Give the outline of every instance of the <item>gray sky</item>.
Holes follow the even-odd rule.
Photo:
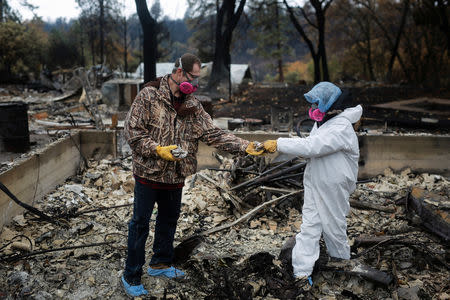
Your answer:
[[[53,21],[59,17],[64,17],[68,19],[77,17],[80,12],[75,0],[28,0],[28,2],[39,7],[34,11],[38,16],[42,17],[45,22],[49,20]],[[160,2],[164,14],[172,19],[177,18],[182,18],[187,8],[187,4],[185,0],[161,0]],[[21,0],[7,0],[11,7],[18,11],[24,19],[31,19],[33,15],[30,10],[21,6]],[[119,3],[125,4],[125,14],[128,16],[136,12],[135,0],[119,0]],[[147,6],[150,8],[154,0],[147,0]]]

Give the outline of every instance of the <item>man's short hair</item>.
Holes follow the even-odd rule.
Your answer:
[[[178,68],[182,67],[185,71],[190,72],[194,69],[193,68],[194,64],[198,64],[199,67],[201,67],[201,63],[200,59],[196,56],[190,53],[186,53],[176,60],[175,63],[172,73],[175,73]],[[180,59],[181,61],[181,66],[180,64]]]

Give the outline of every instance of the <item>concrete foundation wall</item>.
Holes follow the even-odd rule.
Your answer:
[[[50,145],[40,152],[35,154],[21,163],[3,173],[0,174],[0,181],[22,202],[32,205],[52,190],[58,185],[63,183],[67,178],[75,174],[80,165],[81,159],[80,151],[86,159],[94,156],[98,159],[109,154],[116,155],[116,132],[88,131],[82,131]],[[24,210],[17,204],[4,193],[0,190],[0,229],[6,224],[15,216]]]
[[[389,167],[395,171],[399,171],[409,167],[413,170],[419,172],[425,172],[450,176],[450,136],[360,136],[360,159],[359,178],[368,178],[383,173],[383,170]]]

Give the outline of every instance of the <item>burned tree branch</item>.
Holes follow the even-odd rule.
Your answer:
[[[218,188],[226,193],[230,196],[231,201],[238,211],[242,211],[241,205],[242,201],[237,197],[234,195],[227,189],[218,184],[217,182],[205,175],[201,173],[198,173],[199,176],[207,181],[211,183]]]
[[[208,235],[231,227],[239,223],[250,219],[258,212],[265,207],[276,202],[299,193],[303,190],[299,190],[279,197],[266,202],[254,208],[248,212],[238,219],[230,223],[222,225],[200,233],[200,235]]]
[[[393,207],[388,207],[375,204],[367,202],[363,202],[361,201],[350,199],[349,202],[350,202],[350,206],[356,208],[361,209],[374,210],[392,213],[395,212],[395,208]]]
[[[393,279],[390,275],[365,265],[356,259],[336,259],[332,258],[325,262],[317,261],[316,263],[318,270],[329,271],[342,272],[347,274],[360,276],[364,278],[384,285],[388,285]],[[290,266],[292,263],[292,250],[296,244],[296,240],[295,235],[285,242],[282,248],[280,253],[279,258],[286,266]]]
[[[276,193],[289,193],[296,192],[296,190],[288,189],[284,189],[271,187],[265,186],[261,186],[261,189],[265,191]]]
[[[18,255],[17,253],[0,256],[0,261],[14,262],[22,259],[42,254],[59,251],[75,249],[99,246],[106,245],[114,243],[114,241],[109,241],[111,242],[104,242],[88,244],[84,245],[72,246],[64,247],[60,248],[43,250],[27,253],[28,254]]]
[[[353,275],[357,275],[369,280],[382,284],[386,286],[392,282],[393,278],[392,276],[384,272],[375,269],[363,264],[357,260],[353,259],[348,260],[329,261],[324,265],[319,268],[323,270],[343,272],[347,274]]]
[[[264,183],[270,181],[276,180],[279,177],[284,176],[289,173],[292,172],[296,171],[305,167],[306,163],[302,162],[294,165],[278,172],[264,176],[263,175],[268,173],[268,172],[274,170],[272,169],[267,171],[263,173],[259,176],[255,178],[249,180],[233,187],[229,190],[234,190],[246,188],[249,188],[255,185]]]
[[[449,202],[441,196],[431,193],[419,188],[412,188],[410,192],[408,193],[406,201],[406,210],[410,212],[414,212],[421,218],[423,226],[431,232],[432,232],[447,242],[450,240],[450,218],[449,214],[435,207],[435,205],[427,203],[432,201],[425,201],[426,199],[431,198],[435,204],[439,205],[440,202]]]
[[[126,203],[128,204],[124,204],[115,206],[105,207],[101,207],[93,209],[81,211],[76,212],[72,214],[64,215],[57,216],[57,217],[61,217],[68,218],[75,217],[79,216],[83,214],[95,212],[112,209],[117,208],[125,207],[133,205],[133,203]]]
[[[407,247],[411,248],[420,253],[428,260],[432,263],[449,269],[450,267],[444,258],[436,254],[431,252],[428,248],[423,246],[423,243],[403,236],[399,237],[393,236],[368,236],[364,235],[355,239],[354,247],[360,247],[371,246],[371,247],[356,255],[352,258],[357,258],[363,256],[382,245],[386,246],[387,244],[396,245],[403,245]]]

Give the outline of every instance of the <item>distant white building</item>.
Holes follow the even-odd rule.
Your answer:
[[[236,88],[246,80],[251,80],[252,78],[251,72],[248,64],[231,64],[230,68],[231,70],[231,82],[233,89]],[[169,62],[165,62],[161,63],[156,63],[156,77],[161,77],[167,74],[171,73],[175,63]],[[205,82],[210,75],[212,70],[212,62],[202,63],[202,68],[200,76]],[[135,72],[130,75],[134,78],[143,78],[144,68],[144,64],[140,63]]]
[[[157,63],[156,66],[156,77],[161,77],[167,74],[171,73],[174,66],[174,63],[166,62],[162,63]],[[141,62],[134,73],[131,75],[135,78],[143,78],[144,76],[144,64],[145,63]]]
[[[252,78],[251,72],[248,64],[231,64],[230,66],[231,78],[231,83],[233,87],[240,85],[245,79],[251,80]],[[209,77],[211,73],[212,69],[213,62],[210,62],[202,64],[202,77]]]

